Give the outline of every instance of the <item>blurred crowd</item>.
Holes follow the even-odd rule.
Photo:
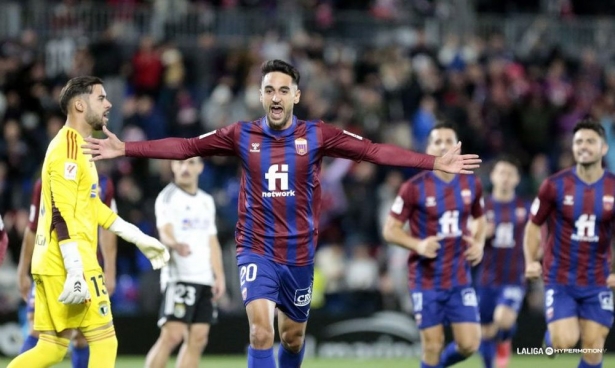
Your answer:
[[[108,128],[127,141],[162,138],[167,136],[192,137],[240,120],[249,121],[264,115],[259,101],[260,63],[273,57],[290,61],[301,71],[301,100],[294,113],[301,119],[320,119],[375,141],[392,143],[423,152],[429,130],[441,118],[456,123],[465,152],[479,153],[486,163],[479,174],[488,188],[489,160],[503,152],[515,155],[523,163],[523,180],[518,193],[531,199],[543,179],[557,170],[573,164],[569,150],[571,129],[576,121],[589,113],[605,126],[611,147],[615,147],[615,63],[588,47],[571,58],[553,45],[541,44],[522,58],[515,54],[501,34],[494,33],[487,38],[448,36],[443,44],[430,44],[421,28],[413,29],[408,42],[377,47],[359,47],[332,42],[317,32],[297,31],[288,39],[273,31],[251,37],[246,48],[224,45],[213,33],[202,33],[192,47],[179,47],[173,39],[140,38],[137,44],[122,43],[123,24],[116,23],[95,39],[63,39],[43,40],[34,30],[24,30],[18,38],[0,40],[0,209],[10,234],[12,262],[6,262],[0,291],[12,288],[10,270],[17,262],[23,231],[27,222],[30,196],[49,141],[65,122],[57,104],[59,90],[70,77],[91,74],[103,78],[108,96],[113,105]],[[344,313],[359,301],[365,310],[408,308],[404,250],[384,244],[379,231],[401,183],[415,171],[336,159],[325,161],[322,173],[323,195],[320,244],[317,255],[314,307],[330,313]],[[114,179],[119,215],[151,234],[156,234],[153,205],[156,195],[171,179],[168,162],[126,158],[98,164],[98,170]],[[226,249],[228,280],[236,280],[232,240],[236,218],[240,168],[235,158],[219,157],[208,159],[199,186],[213,195],[217,203],[220,238]],[[155,287],[157,275],[132,247],[120,242],[118,257],[118,286],[114,304],[115,313],[156,312],[158,305],[139,291]],[[232,310],[241,306],[240,298],[230,285],[230,296],[223,307]],[[9,293],[1,293],[0,310],[10,308],[17,300]],[[609,168],[615,170],[615,149],[606,157]],[[531,296],[531,304],[540,308],[540,301]]]

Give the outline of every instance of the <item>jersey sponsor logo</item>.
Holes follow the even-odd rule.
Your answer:
[[[459,210],[453,210],[451,211],[447,211],[443,213],[439,220],[440,227],[440,231],[438,235],[446,237],[458,237],[462,235],[459,225]]]
[[[514,224],[509,222],[502,222],[497,225],[495,229],[495,237],[492,243],[494,248],[512,248],[515,246],[514,231]]]
[[[289,190],[289,177],[288,173],[289,169],[287,164],[272,164],[265,175],[265,179],[267,180],[267,187],[268,191],[262,191],[262,197],[295,197],[295,190]]]
[[[64,172],[64,178],[67,180],[71,180],[75,181],[77,176],[77,163],[67,162],[65,163]]]
[[[299,138],[295,140],[295,145],[296,151],[298,155],[305,155],[308,151],[308,143],[306,139],[302,138]]]
[[[603,199],[603,206],[606,211],[608,211],[612,210],[615,202],[615,198],[612,196],[604,196]]]
[[[343,130],[343,133],[359,140],[363,140],[363,137],[360,136],[356,134],[350,132],[346,130]]]
[[[582,214],[575,223],[576,233],[571,234],[571,239],[575,241],[594,242],[598,242],[599,238],[596,234],[596,215],[592,214]]]
[[[566,195],[564,196],[563,205],[573,205],[574,203],[574,199],[572,195]]]
[[[436,198],[432,196],[428,196],[427,198],[426,196],[425,206],[428,207],[432,207],[436,206]]]
[[[535,216],[537,214],[540,207],[540,202],[539,198],[535,198],[531,206],[530,210],[531,214]]]
[[[310,287],[301,289],[297,289],[295,292],[294,301],[294,305],[299,306],[306,306],[310,304],[312,291],[311,286]]]
[[[600,292],[598,296],[599,297],[601,309],[607,310],[610,311],[614,311],[613,295],[612,291],[607,291],[603,292]]]
[[[203,134],[198,137],[199,139],[203,139],[211,135],[215,134],[217,130],[214,130],[208,133]]]
[[[251,143],[251,145],[250,152],[257,153],[261,152],[260,151],[260,143]]]
[[[403,198],[402,200],[401,196],[397,196],[394,201],[391,208],[391,211],[396,214],[401,214],[403,209],[404,203]]]
[[[473,288],[468,288],[461,290],[462,302],[462,304],[465,306],[477,307],[478,305],[477,298],[475,292]]]

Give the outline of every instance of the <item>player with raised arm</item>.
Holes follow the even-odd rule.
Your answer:
[[[318,236],[318,222],[321,198],[319,175],[323,156],[341,157],[380,164],[414,167],[458,173],[470,173],[480,162],[476,155],[459,155],[461,144],[453,145],[445,155],[439,157],[411,152],[393,145],[375,144],[364,138],[324,123],[319,120],[305,121],[293,116],[293,106],[300,101],[299,72],[291,65],[281,60],[271,60],[263,63],[260,96],[266,116],[251,122],[237,122],[229,126],[189,139],[173,138],[141,142],[123,142],[105,128],[108,139],[88,138],[84,148],[98,160],[123,156],[159,158],[177,160],[197,156],[227,155],[239,157],[243,165],[236,232],[237,253],[241,290],[250,326],[250,346],[248,350],[248,368],[268,368],[277,366],[273,354],[274,332],[274,309],[278,308],[278,325],[281,341],[278,357],[280,367],[300,367],[303,357],[305,331],[309,313],[312,287],[314,254]]]
[[[177,367],[197,367],[202,353],[207,344],[210,327],[217,313],[214,302],[224,295],[226,289],[221,250],[217,235],[214,198],[198,188],[199,177],[204,167],[203,160],[197,156],[183,161],[172,161],[171,166],[174,180],[161,191],[156,200],[155,206],[157,226],[161,242],[171,249],[171,258],[167,266],[163,267],[161,274],[161,285],[164,294],[158,324],[161,329],[160,336],[148,354],[145,365],[149,368],[164,368],[171,353],[183,340],[177,361]]]
[[[90,351],[88,368],[114,368],[117,349],[117,341],[111,315],[108,293],[104,285],[104,275],[97,259],[98,225],[107,228],[128,241],[135,243],[157,269],[165,265],[170,253],[157,239],[145,235],[133,225],[124,221],[100,200],[98,189],[98,176],[96,167],[82,150],[83,138],[91,135],[93,130],[99,130],[105,125],[111,105],[107,99],[101,80],[95,77],[77,77],[70,80],[60,93],[60,106],[67,117],[66,123],[49,145],[41,172],[42,185],[38,224],[32,261],[32,270],[37,305],[34,314],[34,329],[39,331],[39,340],[33,348],[18,356],[9,364],[9,368],[26,368],[48,367],[60,362],[67,352],[69,340],[75,329],[81,329],[88,343]]]
[[[405,182],[400,189],[385,223],[382,235],[386,241],[411,250],[408,262],[409,270],[409,285],[415,317],[420,331],[422,350],[421,368],[446,367],[464,360],[479,349],[481,332],[477,299],[471,280],[470,267],[482,261],[486,224],[483,214],[482,187],[478,177],[439,172],[423,172]],[[432,128],[428,139],[427,154],[438,155],[448,151],[457,144],[457,134],[451,124],[439,123]],[[454,341],[444,348],[444,325],[450,323],[452,328]],[[406,222],[410,223],[410,233],[403,229]]]
[[[485,197],[485,211],[487,223],[487,236],[483,259],[477,270],[475,285],[478,297],[482,331],[482,341],[480,349],[485,368],[492,368],[495,362],[498,368],[507,367],[511,352],[511,340],[515,330],[517,316],[522,304],[525,293],[523,242],[524,229],[529,213],[529,203],[515,195],[515,190],[520,181],[519,164],[514,157],[502,156],[496,160],[490,175],[490,179],[493,186],[492,195]],[[498,352],[503,350],[496,358],[496,346]]]
[[[20,354],[37,345],[39,333],[33,327],[33,322],[35,303],[35,295],[30,274],[30,267],[34,250],[35,236],[38,220],[41,191],[41,181],[39,178],[34,185],[30,208],[29,221],[24,233],[17,271],[18,275],[18,285],[21,295],[27,306],[27,318],[29,325],[29,333],[22,346]],[[104,263],[104,285],[110,297],[114,294],[115,287],[116,269],[117,239],[115,234],[101,227],[99,243]],[[89,347],[81,331],[77,330],[72,339],[71,360],[73,368],[87,368],[89,357]],[[101,200],[116,213],[116,208],[114,196],[114,187],[112,181],[104,175],[99,175],[99,189]]]
[[[545,288],[545,316],[549,328],[545,336],[546,345],[555,349],[574,348],[580,338],[582,348],[593,350],[583,353],[578,368],[602,368],[603,354],[595,351],[603,349],[606,338],[613,323],[614,314],[613,295],[609,285],[613,286],[615,275],[610,273],[613,231],[615,191],[615,175],[605,170],[602,165],[602,161],[608,150],[605,138],[605,130],[600,124],[590,119],[584,119],[576,124],[573,130],[572,151],[576,165],[549,177],[542,183],[537,197],[532,204],[530,219],[525,228],[524,247],[526,267],[525,274],[528,279],[543,277]],[[540,226],[547,223],[549,232],[544,250],[543,266],[540,262]]]

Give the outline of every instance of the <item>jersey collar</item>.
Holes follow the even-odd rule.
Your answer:
[[[283,130],[275,130],[271,129],[267,123],[267,116],[262,117],[260,123],[261,127],[265,133],[276,138],[289,136],[293,134],[296,128],[297,124],[297,118],[293,114],[292,118],[292,122],[291,126]]]

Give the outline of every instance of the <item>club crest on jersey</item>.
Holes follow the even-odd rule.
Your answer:
[[[109,310],[109,305],[105,302],[101,302],[99,305],[98,310],[100,315],[103,316],[103,317],[108,315],[110,311]]]
[[[471,190],[467,189],[463,189],[461,192],[462,199],[464,203],[465,204],[467,205],[471,203],[471,197],[472,195]]]
[[[517,207],[515,211],[515,215],[516,215],[518,221],[524,221],[526,217],[527,213],[527,210],[523,207]]]
[[[614,205],[615,199],[613,196],[604,196],[603,199],[603,205],[604,209],[608,211],[612,210]]]
[[[305,155],[308,151],[308,143],[306,139],[304,138],[299,138],[295,140],[295,146],[297,154],[301,155]]]

